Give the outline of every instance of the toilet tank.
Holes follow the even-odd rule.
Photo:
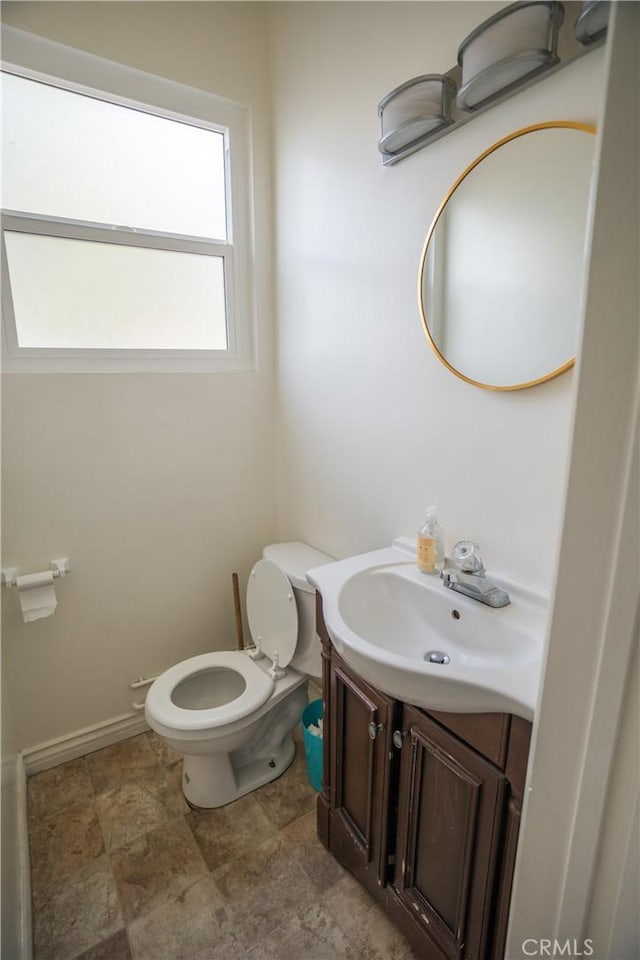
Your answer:
[[[305,576],[307,570],[329,563],[336,559],[302,542],[287,542],[266,546],[263,551],[263,557],[277,565],[284,573],[292,584],[298,613],[298,636],[296,650],[290,665],[299,672],[317,678],[321,677],[321,644],[315,629],[315,588],[308,583]]]

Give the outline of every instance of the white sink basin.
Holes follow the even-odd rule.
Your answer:
[[[498,581],[511,595],[511,604],[497,610],[446,588],[438,576],[423,575],[416,569],[415,558],[398,540],[392,547],[309,570],[307,578],[322,594],[325,623],[334,644],[341,656],[360,676],[390,696],[427,709],[455,712],[510,712],[532,720],[540,681],[547,606],[542,597],[503,580]],[[429,662],[429,654],[448,662]]]

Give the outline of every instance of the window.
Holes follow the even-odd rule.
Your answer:
[[[249,222],[246,110],[216,97],[61,47],[72,66],[63,80],[22,67],[3,65],[2,228],[3,311],[5,370],[245,369],[250,365]],[[98,63],[116,87],[139,89],[152,97],[145,102],[69,80],[75,53],[84,67]]]

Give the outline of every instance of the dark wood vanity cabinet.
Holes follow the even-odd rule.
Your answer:
[[[331,784],[332,840],[338,858],[358,876],[373,893],[386,882],[389,841],[392,738],[397,712],[396,703],[356,677],[338,657],[333,656],[330,670],[330,686],[329,739],[331,744],[329,773],[326,783]]]
[[[381,901],[422,960],[500,960],[503,956],[531,728],[527,721],[504,714],[461,715],[428,712],[397,701],[381,693],[357,676],[333,649],[323,621],[320,597],[318,601],[318,629],[323,645],[325,716],[323,790],[318,800],[318,835],[326,847]]]

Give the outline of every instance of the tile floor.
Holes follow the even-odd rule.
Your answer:
[[[323,848],[315,836],[315,792],[307,785],[302,745],[298,739],[296,760],[281,778],[225,807],[210,811],[191,810],[180,793],[181,758],[150,732],[30,777],[28,798],[35,960],[341,960],[412,960],[411,948],[371,897]]]

